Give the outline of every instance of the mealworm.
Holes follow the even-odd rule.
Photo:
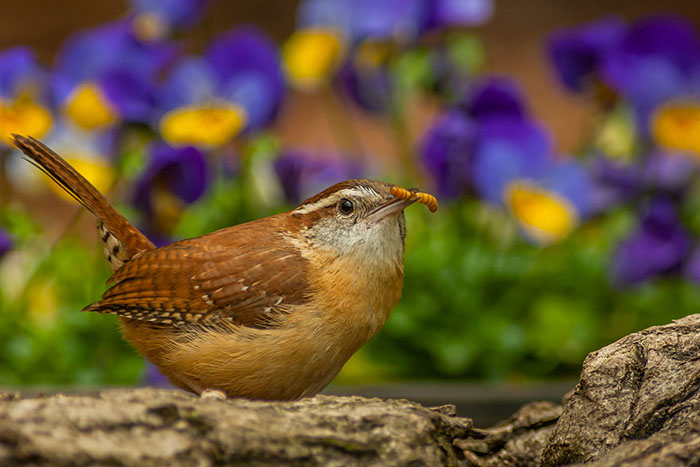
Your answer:
[[[427,193],[419,192],[413,192],[401,187],[395,186],[390,189],[392,195],[399,199],[410,199],[415,197],[417,202],[423,204],[427,206],[431,212],[437,211],[438,207],[438,201],[434,196]]]

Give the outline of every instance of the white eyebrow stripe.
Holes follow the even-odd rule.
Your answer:
[[[379,195],[372,187],[358,186],[357,187],[347,188],[338,191],[322,199],[310,204],[303,205],[294,210],[292,214],[306,214],[334,204],[343,198],[360,196],[368,194]]]

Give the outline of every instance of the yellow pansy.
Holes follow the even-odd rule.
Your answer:
[[[654,113],[651,124],[652,133],[658,144],[665,148],[690,152],[696,157],[700,158],[700,105],[695,103],[668,103],[663,105]]]
[[[161,118],[159,126],[161,135],[167,143],[177,146],[190,145],[202,147],[218,147],[232,140],[245,126],[247,122],[247,116],[244,108],[234,103],[219,103],[210,105],[199,105],[187,106],[175,109],[167,113]]]
[[[37,138],[42,137],[51,128],[52,122],[52,117],[50,112],[43,106],[31,100],[24,99],[20,99],[12,102],[8,102],[0,100],[0,136],[5,144],[11,145],[11,135],[14,133],[25,135],[30,135]]]
[[[80,127],[87,130],[95,130],[105,128],[115,123],[118,118],[118,112],[109,102],[100,88],[95,83],[89,82],[85,82],[76,86],[70,94],[65,105],[65,113]]]
[[[113,184],[115,177],[114,169],[104,160],[98,156],[75,154],[68,154],[64,159],[97,188],[100,192],[105,193]],[[54,182],[47,177],[43,177],[50,188],[61,197],[67,200],[72,200],[74,199]]]
[[[295,87],[307,90],[316,88],[326,82],[341,60],[343,51],[343,44],[342,37],[339,31],[329,28],[309,28],[300,30],[292,34],[283,46],[282,53],[282,62],[289,81]]]
[[[523,180],[516,180],[509,183],[506,187],[504,195],[505,204],[509,209],[527,235],[541,245],[549,245],[562,239],[571,232],[578,223],[578,215],[573,205],[566,199],[558,194],[533,183]]]

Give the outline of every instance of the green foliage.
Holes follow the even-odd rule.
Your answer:
[[[614,213],[597,223],[580,230],[563,243],[544,249],[530,245],[518,237],[516,229],[502,213],[476,203],[449,206],[436,216],[409,209],[404,293],[400,303],[379,335],[368,344],[369,359],[363,354],[360,359],[373,361],[385,369],[384,377],[413,378],[462,378],[513,379],[575,376],[588,353],[630,332],[691,313],[700,307],[700,290],[677,280],[657,280],[629,290],[614,290],[608,277],[609,262],[616,238],[624,233],[631,220],[626,212]],[[352,362],[353,373],[361,372]]]
[[[88,385],[112,384],[117,385],[134,384],[139,380],[144,361],[119,336],[117,323],[114,317],[78,312],[86,305],[98,299],[105,288],[105,281],[109,273],[100,248],[87,248],[77,239],[68,237],[51,249],[34,246],[20,252],[28,257],[17,262],[7,261],[2,264],[3,286],[0,290],[0,383],[4,385],[36,384],[51,385],[81,384]],[[8,276],[13,276],[17,284],[7,284]],[[37,269],[30,269],[33,263]]]

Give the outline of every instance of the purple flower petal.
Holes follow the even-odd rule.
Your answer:
[[[151,158],[144,174],[138,182],[133,204],[145,212],[152,213],[153,209],[151,197],[153,188],[159,187],[167,189],[187,204],[197,200],[205,191],[209,183],[206,160],[203,153],[194,147],[186,147],[174,148],[164,144],[156,144],[150,149]]]
[[[95,78],[108,70],[125,70],[153,78],[172,62],[178,52],[174,45],[164,42],[146,43],[139,41],[133,36],[129,23],[125,21],[117,21],[94,29],[78,33],[65,42],[58,54],[56,68],[58,72],[70,77],[77,82]]]
[[[135,73],[125,70],[111,70],[102,74],[98,82],[107,99],[117,110],[122,118],[127,121],[136,122],[149,122],[154,113],[155,101],[155,86],[143,77]]]
[[[456,26],[475,26],[480,25],[488,21],[492,17],[494,9],[492,0],[435,0],[430,2],[430,10],[428,22],[428,27],[433,28]]]
[[[428,2],[422,0],[307,0],[300,5],[298,12],[300,27],[321,26],[330,27],[341,30],[351,42],[356,42],[367,38],[406,41],[413,40],[427,23],[429,11]]]
[[[639,22],[629,27],[622,40],[605,55],[601,68],[601,76],[613,89],[632,101],[638,114],[641,128],[646,129],[646,121],[651,111],[663,100],[690,92],[700,83],[700,37],[694,27],[684,19],[668,16],[658,16]]]
[[[592,213],[593,205],[594,184],[589,174],[581,165],[574,161],[570,160],[558,161],[548,170],[541,183],[546,188],[554,192],[567,199],[573,205],[577,212],[579,218],[584,218]]]
[[[177,63],[160,88],[159,105],[164,112],[183,106],[211,101],[215,98],[220,82],[213,69],[205,60],[194,58],[189,58]]]
[[[97,82],[114,108],[118,110],[120,117],[128,121],[148,123],[152,116],[156,97],[154,84],[165,67],[171,63],[177,54],[177,46],[164,42],[141,42],[134,37],[128,21],[117,21],[97,28],[76,34],[67,41],[58,53],[56,66],[51,81],[54,96],[58,104],[63,103],[70,95],[75,86],[86,81]]]
[[[687,187],[692,178],[697,172],[697,163],[693,160],[681,154],[670,154],[658,153],[649,156],[644,165],[642,172],[643,180],[647,186],[663,191],[669,194],[680,193]]]
[[[580,92],[584,90],[590,77],[598,72],[601,63],[606,52],[617,44],[621,39],[625,30],[625,26],[621,19],[614,17],[609,17],[585,25],[581,27],[562,30],[553,33],[548,40],[548,52],[557,74],[562,83],[574,92]]]
[[[43,72],[36,61],[33,50],[24,46],[19,46],[4,50],[0,54],[0,98],[11,99],[15,97],[24,90],[31,90],[42,85],[43,79]]]
[[[495,203],[502,203],[503,190],[508,182],[516,178],[521,178],[537,180],[543,177],[553,162],[551,154],[551,142],[547,133],[539,126],[531,122],[509,119],[491,118],[479,125],[478,145],[474,157],[473,180],[477,191],[481,197]]]
[[[690,248],[690,238],[685,228],[680,224],[674,204],[668,199],[660,198],[653,201],[642,218],[639,227],[626,239],[619,245],[613,260],[612,271],[614,281],[619,285],[623,286],[636,284],[657,275],[674,272],[680,269],[682,263]]]
[[[275,116],[284,96],[285,86],[276,47],[264,34],[254,28],[246,27],[231,31],[218,38],[208,49],[205,56],[222,83],[220,90],[223,96],[233,100],[243,106],[248,111],[248,128],[259,128],[269,123]]]
[[[361,107],[372,112],[383,112],[389,110],[391,95],[391,79],[390,74],[387,69],[380,67],[364,67],[356,66],[352,60],[348,60],[339,71],[337,78],[341,88],[351,99]]]
[[[300,151],[288,151],[279,157],[274,163],[274,167],[287,200],[295,204],[319,192],[333,184],[347,179],[360,178],[363,172],[362,168],[357,164],[337,156],[313,156]]]
[[[460,112],[454,111],[441,116],[426,134],[421,145],[421,149],[423,164],[435,182],[436,190],[441,196],[450,198],[467,192],[472,189],[472,160],[475,143],[476,130],[474,122]]]
[[[351,2],[353,6],[353,20],[351,36],[355,39],[373,38],[378,39],[397,39],[401,41],[412,40],[420,31],[427,19],[428,10],[423,0],[355,0]]]
[[[594,159],[591,164],[589,169],[593,183],[592,206],[591,210],[595,213],[604,213],[622,203],[630,200],[639,194],[643,187],[642,177],[639,168],[636,166],[620,164],[606,157],[601,156]]]
[[[515,83],[511,79],[500,77],[492,77],[479,83],[471,92],[470,98],[463,106],[465,111],[470,115],[478,119],[483,119],[491,117],[508,117],[516,119],[522,119],[525,114],[525,108],[521,94]]]

